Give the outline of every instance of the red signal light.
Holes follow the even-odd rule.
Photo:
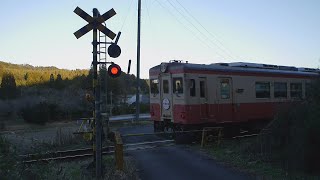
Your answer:
[[[121,74],[121,69],[119,65],[112,63],[114,64],[111,64],[108,68],[108,72],[109,76],[113,77],[114,78],[119,77]]]
[[[118,68],[114,67],[111,68],[111,73],[114,75],[118,73]]]

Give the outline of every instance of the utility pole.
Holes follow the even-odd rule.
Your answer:
[[[138,0],[138,24],[137,41],[137,75],[136,92],[136,121],[137,123],[139,119],[140,109],[140,39],[141,21],[141,0]]]

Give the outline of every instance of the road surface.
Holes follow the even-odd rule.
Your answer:
[[[173,146],[167,146],[151,149],[147,149],[128,152],[128,155],[133,157],[136,161],[140,176],[142,180],[195,180],[246,180],[255,179],[253,176],[225,167],[214,160],[202,152],[193,149],[184,145],[175,145]],[[121,134],[142,133],[140,132],[148,133],[152,133],[152,126],[146,125],[147,126],[126,127],[120,129]],[[149,136],[139,137],[127,137],[123,139],[124,143],[133,143],[153,140],[162,138],[153,135]]]

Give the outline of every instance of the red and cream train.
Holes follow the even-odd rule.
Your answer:
[[[282,66],[241,62],[235,63],[218,63],[206,65],[202,64],[192,64],[174,60],[151,68],[149,71],[150,79],[150,111],[151,117],[154,122],[154,127],[155,131],[162,131],[166,128],[182,129],[209,126],[225,126],[232,125],[249,126],[253,124],[262,124],[273,118],[280,104],[294,101],[305,98],[308,92],[308,88],[312,79],[319,76],[319,69],[302,68],[298,68],[290,66]]]

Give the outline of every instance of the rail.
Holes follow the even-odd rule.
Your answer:
[[[116,161],[116,168],[119,170],[123,170],[124,166],[124,152],[138,150],[155,148],[160,146],[164,146],[163,144],[170,145],[168,146],[174,145],[174,140],[160,140],[145,142],[134,143],[128,144],[124,144],[121,137],[136,136],[152,135],[161,134],[172,134],[173,132],[144,133],[130,134],[126,134],[122,135],[118,132],[115,132],[115,142],[114,146],[102,147],[102,155],[110,155],[114,154]],[[93,148],[84,148],[82,149],[78,149],[62,151],[58,151],[41,154],[34,154],[22,155],[18,156],[23,160],[21,161],[26,164],[41,162],[45,162],[59,160],[71,160],[81,158],[89,157],[93,156]],[[209,136],[216,139],[218,146],[223,138],[222,133],[223,127],[206,127],[201,130],[183,131],[177,131],[173,133],[201,132],[202,134],[201,143],[201,147],[203,147],[207,144]],[[235,136],[230,139],[237,139],[257,136],[260,134],[244,134],[246,135]],[[213,133],[209,134],[208,131],[213,131]],[[156,145],[150,146],[152,144]],[[147,144],[148,146],[143,146]]]

